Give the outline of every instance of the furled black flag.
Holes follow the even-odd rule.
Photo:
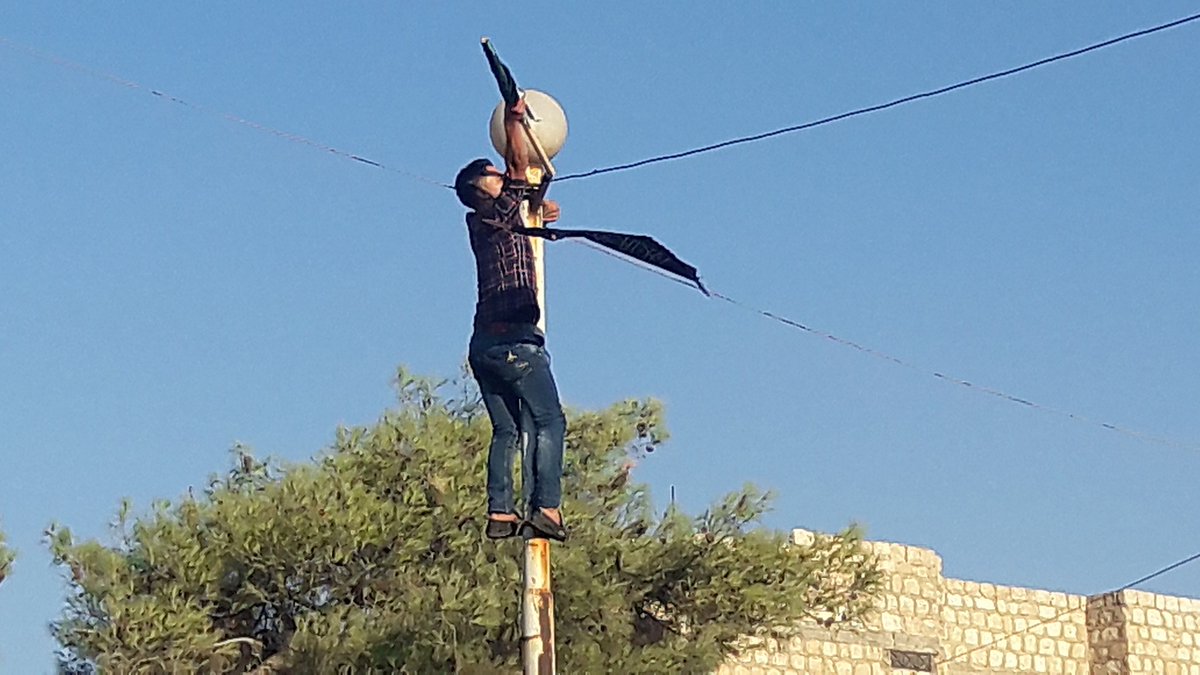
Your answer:
[[[699,278],[697,269],[679,258],[667,248],[649,236],[591,230],[574,230],[542,227],[538,228],[517,227],[512,230],[523,235],[540,237],[553,241],[563,238],[584,238],[606,248],[687,280],[696,285],[707,297],[709,293]]]
[[[515,79],[509,69],[500,59],[495,49],[487,38],[483,38],[481,42],[483,50],[506,105],[511,107],[516,104],[519,98],[519,94]]]

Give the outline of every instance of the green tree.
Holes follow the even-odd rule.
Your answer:
[[[12,564],[15,559],[15,552],[7,546],[6,539],[3,531],[0,531],[0,584],[6,579],[11,572]]]
[[[3,531],[0,531],[0,583],[1,585],[11,572],[12,564],[15,559],[15,552],[7,546],[6,539]]]
[[[62,672],[291,672],[514,673],[519,663],[520,540],[493,543],[483,537],[484,463],[490,427],[467,377],[438,383],[400,372],[398,405],[369,428],[340,428],[332,447],[312,462],[288,467],[258,460],[240,446],[230,472],[212,478],[202,494],[156,504],[150,513],[133,518],[126,503],[115,520],[113,543],[75,542],[67,528],[53,525],[48,532],[50,549],[70,580],[67,608],[55,625]],[[630,480],[631,458],[665,439],[659,404],[652,401],[627,401],[603,410],[570,413],[564,490],[572,540],[554,549],[557,653],[563,673],[711,673],[745,635],[788,635],[802,620],[854,621],[870,607],[878,576],[854,529],[806,545],[789,545],[785,534],[754,527],[771,498],[750,486],[730,495],[695,518],[673,508],[654,514],[646,488]]]

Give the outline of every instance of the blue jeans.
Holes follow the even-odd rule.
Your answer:
[[[511,513],[515,511],[512,476],[514,452],[522,444],[522,435],[527,437],[523,462],[523,489],[530,514],[537,508],[559,508],[561,501],[561,483],[566,423],[550,366],[550,356],[543,346],[527,343],[477,344],[473,340],[468,359],[494,429],[487,464],[488,511],[494,513]]]

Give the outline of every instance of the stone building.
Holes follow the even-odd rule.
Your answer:
[[[944,578],[941,558],[933,550],[893,543],[869,542],[883,573],[882,591],[876,609],[859,628],[804,626],[799,635],[787,641],[763,640],[748,644],[739,656],[718,670],[717,675],[792,675],[797,674],[868,675],[936,673],[940,675],[995,673],[1053,673],[1080,675],[1152,673],[1167,675],[1200,675],[1200,599],[1165,596],[1134,590],[1086,596]],[[815,536],[809,531],[795,530],[792,537],[800,543]]]

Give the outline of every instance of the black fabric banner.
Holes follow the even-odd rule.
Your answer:
[[[697,269],[679,258],[667,248],[649,236],[593,230],[574,230],[544,227],[540,228],[517,227],[512,230],[522,235],[539,237],[553,241],[563,238],[583,238],[606,248],[687,280],[692,283],[707,296],[711,295],[699,278]]]
[[[510,70],[500,59],[490,41],[483,40],[482,47],[501,94],[507,105],[511,107],[517,103],[519,95],[515,79]]]

